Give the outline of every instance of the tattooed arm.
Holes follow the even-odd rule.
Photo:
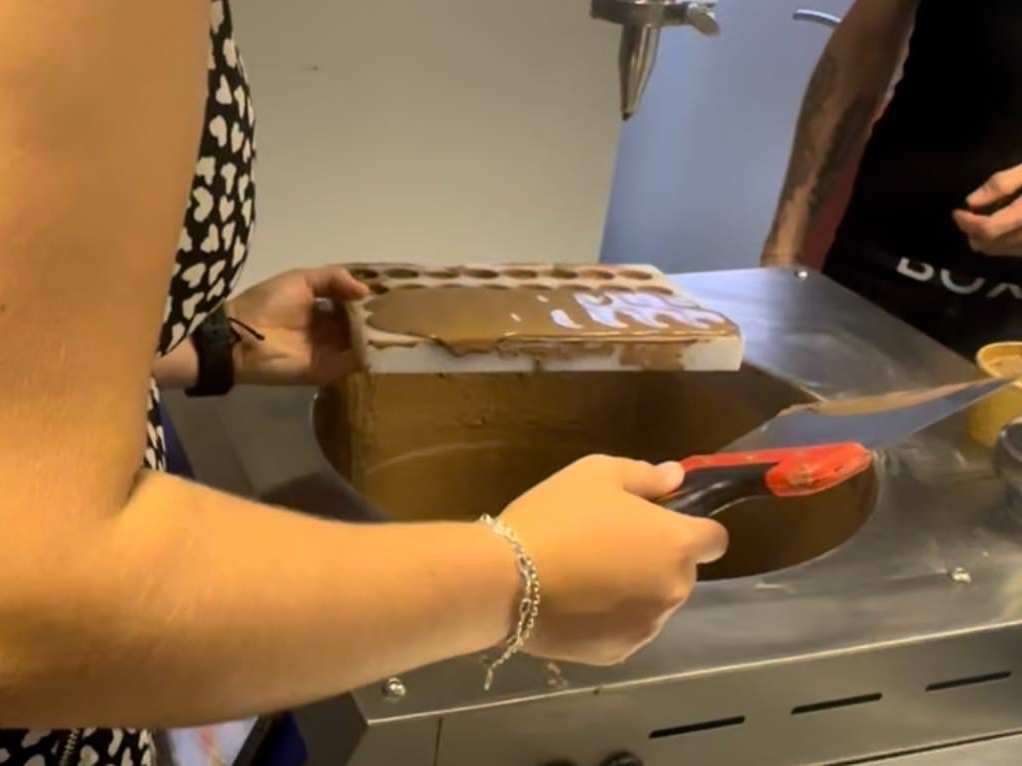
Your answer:
[[[857,0],[825,49],[809,84],[797,126],[791,160],[771,232],[765,245],[762,260],[763,265],[789,265],[801,260],[807,237],[816,224],[822,212],[834,198],[853,163],[858,160],[867,140],[872,120],[880,106],[898,66],[913,23],[918,0]]]

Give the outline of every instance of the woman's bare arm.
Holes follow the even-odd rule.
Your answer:
[[[198,358],[193,344],[187,338],[167,354],[156,359],[153,365],[152,375],[161,389],[179,389],[188,388],[195,385],[198,375]]]
[[[139,470],[144,437],[147,382],[202,125],[208,41],[208,1],[71,0],[59,4],[15,0],[0,6],[0,375],[0,472],[3,561],[0,583],[0,726],[57,726],[193,722],[281,706],[346,688],[389,672],[492,644],[506,631],[517,582],[510,551],[488,531],[465,525],[365,529],[311,520]]]
[[[511,547],[480,524],[361,526],[312,519],[218,493],[169,476],[138,470],[144,445],[147,384],[198,142],[204,104],[208,1],[68,0],[59,4],[13,0],[0,5],[0,343],[0,544],[0,728],[186,724],[280,708],[344,690],[385,675],[492,645],[508,633],[520,584]],[[544,584],[543,611],[530,650],[557,659],[597,662],[620,660],[652,637],[690,594],[698,564],[723,555],[727,533],[715,522],[681,516],[647,502],[678,487],[681,468],[598,458],[580,462],[518,499],[504,515],[532,553]]]
[[[208,0],[66,0],[59,4],[12,0],[0,4],[0,545],[0,727],[45,727],[185,724],[278,709],[342,691],[387,674],[488,647],[508,634],[520,585],[511,546],[480,524],[360,526],[306,518],[212,491],[172,477],[139,470],[145,435],[146,388],[198,143],[204,99]],[[677,464],[660,469],[631,461],[592,459],[569,468],[517,499],[503,515],[534,557],[544,585],[543,611],[528,650],[554,659],[598,663],[620,661],[653,637],[688,597],[698,565],[723,556],[728,536],[718,523],[676,515],[646,501],[678,488],[683,472]]]
[[[269,508],[215,492],[166,475],[144,472],[121,509],[110,509],[99,524],[93,508],[63,506],[64,529],[14,521],[17,544],[5,543],[4,583],[7,591],[0,604],[0,726],[185,725],[286,708],[438,660],[494,646],[508,631],[518,580],[509,547],[481,525],[455,524],[358,526],[328,522]]]

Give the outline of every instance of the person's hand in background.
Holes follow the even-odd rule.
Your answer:
[[[996,174],[967,198],[968,210],[957,210],[953,212],[954,219],[960,230],[968,237],[971,248],[977,252],[993,256],[1022,256],[1022,200],[1018,197],[1022,189],[1022,164]]]
[[[238,383],[275,385],[306,384],[322,385],[336,380],[352,370],[349,327],[343,303],[365,297],[369,289],[340,265],[288,271],[259,283],[227,302],[227,316],[260,333],[261,339],[235,324],[241,339],[234,349],[235,375]]]
[[[597,456],[578,461],[514,501],[500,519],[516,532],[536,564],[542,586],[542,604],[535,634],[524,650],[549,659],[604,665],[623,661],[657,636],[667,620],[686,602],[697,580],[697,564],[713,562],[725,554],[728,542],[727,532],[718,522],[681,515],[649,502],[672,492],[683,482],[684,472],[678,463],[656,467],[639,461]]]

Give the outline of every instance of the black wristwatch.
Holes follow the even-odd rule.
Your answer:
[[[238,340],[238,336],[227,317],[225,309],[222,305],[204,319],[190,339],[197,353],[198,365],[198,372],[196,384],[184,392],[190,397],[220,396],[228,393],[234,386],[234,376],[233,347]]]

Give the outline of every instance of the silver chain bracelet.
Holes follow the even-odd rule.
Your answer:
[[[488,515],[484,515],[479,519],[510,544],[515,554],[516,562],[523,585],[522,597],[519,603],[517,622],[512,632],[503,644],[503,650],[499,657],[487,664],[484,690],[489,691],[492,687],[496,670],[521,651],[533,633],[538,615],[541,599],[539,575],[534,564],[515,532],[498,520]]]

